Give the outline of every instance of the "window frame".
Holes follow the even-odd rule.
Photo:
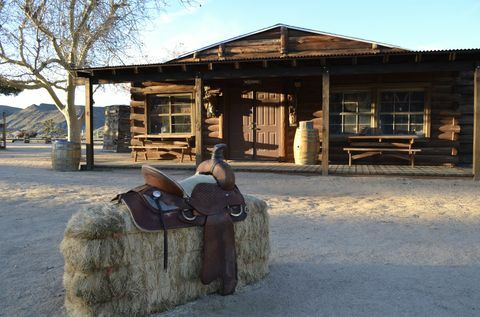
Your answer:
[[[413,87],[407,87],[403,88],[399,87],[397,88],[386,88],[378,89],[377,94],[378,109],[377,114],[377,126],[380,126],[380,116],[383,114],[396,114],[396,111],[390,112],[382,112],[381,94],[387,92],[405,92],[409,93],[416,92],[422,92],[424,96],[423,103],[423,112],[417,111],[410,111],[402,112],[403,115],[408,115],[408,121],[407,125],[409,130],[411,125],[410,118],[411,115],[423,115],[423,133],[426,137],[430,137],[429,124],[426,124],[430,121],[429,118],[429,104],[427,96],[429,94],[427,89],[419,87],[411,88]],[[426,110],[428,106],[428,111]]]
[[[194,97],[192,92],[177,92],[173,93],[156,93],[146,94],[145,120],[146,132],[147,135],[172,136],[182,136],[187,135],[192,136],[194,133],[194,124],[195,120],[194,107]],[[169,132],[162,133],[160,132],[151,132],[151,116],[150,114],[151,110],[151,106],[150,99],[153,97],[168,97],[169,101],[168,104],[168,108],[169,112],[164,114],[157,114],[154,116],[161,117],[169,117]],[[190,114],[185,114],[180,113],[176,114],[172,113],[172,105],[171,98],[178,96],[188,96],[190,99]],[[172,132],[172,117],[177,116],[186,116],[189,115],[190,117],[190,132]]]
[[[370,92],[371,96],[372,121],[370,126],[373,128],[378,128],[380,123],[380,116],[381,110],[380,97],[382,92],[389,91],[403,91],[407,92],[416,91],[420,91],[424,92],[424,102],[423,125],[424,136],[428,139],[431,135],[431,86],[428,82],[416,83],[393,83],[365,85],[340,85],[332,87],[330,94],[337,93],[366,92]],[[333,135],[345,135],[350,133],[341,132],[339,133],[330,133]],[[358,131],[355,135],[359,135]]]
[[[333,133],[336,134],[350,134],[350,132],[344,132],[345,126],[345,116],[355,116],[355,128],[357,132],[353,134],[359,134],[359,127],[360,123],[359,116],[366,115],[370,116],[370,126],[373,126],[375,119],[374,117],[375,115],[373,104],[374,104],[373,97],[371,90],[367,89],[338,89],[332,90],[331,94],[342,94],[342,98],[344,98],[345,94],[365,93],[369,99],[370,103],[370,112],[358,111],[358,104],[355,112],[344,112],[344,103],[342,99],[342,112],[330,112],[330,116],[335,115],[339,115],[341,118],[341,124],[340,122],[341,129],[341,133]],[[352,126],[352,124],[347,124],[348,126]],[[330,109],[332,108],[330,104]]]

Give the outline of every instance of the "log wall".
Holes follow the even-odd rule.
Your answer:
[[[192,98],[193,100],[194,85],[175,84],[171,84],[156,82],[144,82],[142,83],[133,83],[131,88],[130,119],[131,145],[142,145],[138,139],[134,137],[138,135],[143,135],[148,133],[147,120],[148,113],[147,104],[147,94],[163,94],[188,93],[192,93]],[[180,153],[177,151],[173,150],[159,153],[155,151],[151,152],[147,152],[148,158],[169,159],[173,159],[179,157]],[[153,139],[149,141],[153,144],[162,143],[173,143],[179,139],[173,138],[166,138],[161,140]],[[192,130],[192,136],[195,134]],[[159,155],[156,157],[152,155]]]

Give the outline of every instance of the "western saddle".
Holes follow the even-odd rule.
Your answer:
[[[226,144],[217,144],[214,148],[211,159],[201,163],[196,170],[196,174],[181,181],[177,182],[160,171],[150,166],[142,165],[142,174],[146,183],[117,196],[113,199],[126,205],[136,226],[143,231],[151,232],[164,231],[164,269],[168,264],[168,239],[167,230],[172,229],[199,226],[204,226],[202,270],[200,278],[203,284],[208,284],[217,279],[221,279],[223,283],[221,295],[228,295],[234,293],[237,282],[237,271],[234,229],[233,222],[245,220],[248,212],[244,198],[235,184],[235,176],[230,165],[223,160],[223,150]]]

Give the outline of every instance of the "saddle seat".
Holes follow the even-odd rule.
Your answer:
[[[221,279],[223,283],[222,295],[233,294],[237,283],[237,274],[234,229],[233,222],[243,220],[247,217],[247,212],[244,198],[235,184],[235,179],[230,166],[223,161],[223,157],[220,153],[226,145],[216,145],[212,159],[201,163],[196,174],[178,182],[151,166],[142,166],[142,174],[145,180],[145,184],[118,196],[118,200],[126,203],[136,227],[144,231],[164,231],[164,265],[166,269],[168,262],[168,241],[167,230],[195,226],[204,226],[202,270],[200,278],[203,284],[208,284],[217,279]]]

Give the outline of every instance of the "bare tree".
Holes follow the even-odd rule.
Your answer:
[[[46,90],[67,120],[69,141],[80,142],[80,123],[75,106],[75,94],[74,69],[98,65],[123,64],[124,59],[137,48],[141,47],[139,32],[155,15],[167,7],[170,0],[19,0],[0,0],[0,85],[23,90],[42,88]],[[191,5],[193,0],[173,0],[185,5]]]

